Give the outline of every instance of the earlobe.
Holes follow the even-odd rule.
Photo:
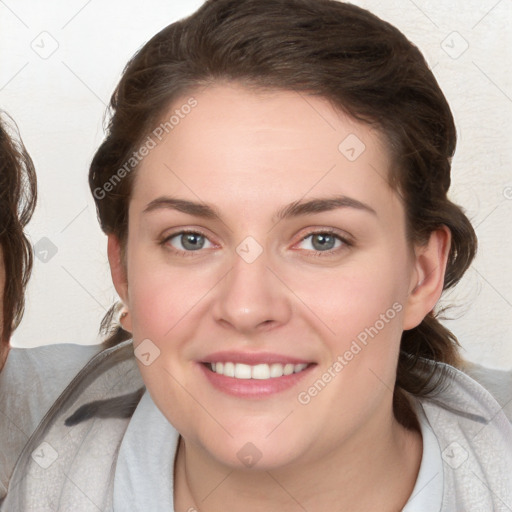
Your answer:
[[[108,246],[107,250],[112,279],[115,288],[119,296],[125,304],[128,304],[128,286],[125,266],[123,263],[121,245],[117,236],[110,234],[108,237]]]
[[[424,245],[415,248],[415,259],[409,294],[406,301],[404,316],[404,330],[412,329],[418,325],[429,312],[433,310],[443,291],[444,281],[451,241],[451,232],[445,225],[431,233],[428,242]]]
[[[117,236],[110,234],[112,235],[108,235],[108,246],[107,250],[112,279],[115,288],[120,298],[126,306],[120,317],[120,322],[124,330],[131,332],[131,317],[128,313],[128,309],[126,309],[129,303],[128,298],[128,286],[125,266],[123,262],[121,245]]]

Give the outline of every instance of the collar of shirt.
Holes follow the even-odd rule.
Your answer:
[[[121,445],[115,472],[113,505],[115,510],[130,510],[134,511],[161,510],[173,512],[173,478],[174,464],[179,438],[179,434],[158,409],[146,391],[139,404],[127,429]],[[440,512],[443,493],[443,469],[441,451],[437,440],[420,403],[416,401],[416,409],[423,439],[423,453],[419,473],[413,492],[402,512]]]

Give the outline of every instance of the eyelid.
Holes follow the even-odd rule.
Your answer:
[[[353,237],[346,232],[330,227],[312,227],[308,229],[307,233],[300,235],[300,239],[292,245],[294,247],[311,236],[322,234],[326,234],[334,236],[343,243],[341,246],[334,249],[323,251],[319,251],[304,249],[300,249],[298,250],[317,255],[325,255],[334,254],[345,249],[353,246],[354,242]]]
[[[211,236],[207,234],[204,230],[198,227],[182,227],[175,228],[169,233],[159,237],[158,243],[163,246],[170,246],[169,250],[176,254],[188,256],[198,255],[214,248],[218,248],[219,244],[214,241]],[[345,231],[330,227],[307,227],[307,232],[301,234],[299,240],[292,245],[292,248],[313,235],[322,234],[326,234],[334,236],[343,243],[341,246],[334,249],[323,251],[319,251],[307,249],[297,249],[314,256],[331,255],[347,249],[354,245],[354,240],[352,236]],[[202,248],[196,251],[185,251],[178,249],[172,245],[168,244],[169,240],[177,236],[190,233],[200,235],[206,238],[213,246],[207,249]]]
[[[159,245],[166,247],[172,252],[179,255],[191,256],[203,253],[207,250],[211,250],[213,248],[211,247],[204,249],[202,248],[196,251],[185,251],[172,246],[169,242],[171,239],[185,234],[196,234],[204,237],[212,244],[214,248],[220,246],[216,242],[212,240],[210,236],[204,232],[201,228],[191,227],[186,228],[182,227],[180,228],[175,228],[170,232],[160,236],[158,240]]]

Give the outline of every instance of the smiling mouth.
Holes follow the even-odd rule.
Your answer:
[[[209,370],[219,375],[236,379],[241,379],[246,380],[250,379],[261,380],[268,380],[290,375],[296,373],[300,373],[304,370],[311,365],[306,363],[298,364],[289,363],[285,364],[276,363],[270,364],[261,363],[263,364],[250,365],[241,363],[225,362],[218,362],[216,363],[204,363]]]

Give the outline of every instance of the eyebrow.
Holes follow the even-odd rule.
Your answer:
[[[351,208],[377,215],[376,211],[368,205],[356,199],[345,196],[333,196],[335,197],[327,198],[313,199],[305,202],[300,200],[292,203],[286,206],[277,213],[277,218],[281,220],[304,215],[320,213],[330,211],[341,208]]]
[[[276,216],[278,220],[282,220],[304,215],[315,214],[330,211],[341,208],[350,208],[370,213],[376,216],[376,211],[368,205],[356,199],[345,196],[333,196],[335,197],[313,199],[308,201],[299,200],[289,204],[284,207],[277,212]],[[170,209],[194,216],[209,219],[216,219],[220,220],[221,216],[217,209],[208,204],[165,196],[151,201],[144,210],[145,213],[163,209]]]
[[[164,197],[160,197],[150,202],[145,208],[143,213],[147,213],[163,209],[171,209],[194,216],[204,218],[213,218],[220,219],[220,215],[215,208],[204,203],[195,202],[187,200],[174,198],[166,196]]]

